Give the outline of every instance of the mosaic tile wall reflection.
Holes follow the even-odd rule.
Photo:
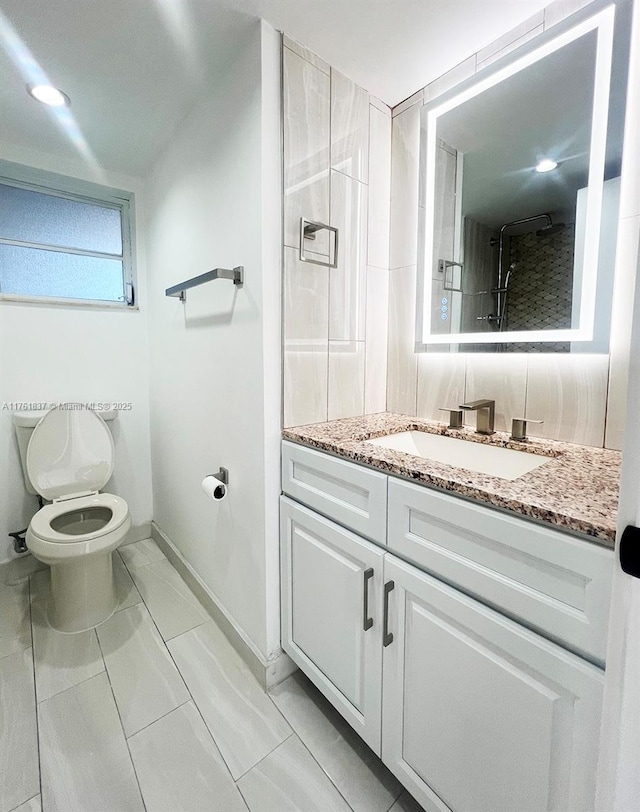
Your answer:
[[[574,224],[568,224],[560,231],[547,236],[539,236],[534,232],[512,237],[510,241],[509,262],[515,266],[510,281],[506,310],[507,330],[520,330],[566,329],[571,327],[573,283]],[[567,342],[546,342],[534,347],[537,352],[568,352],[570,348]],[[532,351],[532,345],[513,343],[506,346],[510,352]]]

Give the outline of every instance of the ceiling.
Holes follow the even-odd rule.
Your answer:
[[[437,132],[439,137],[464,154],[463,183],[463,214],[494,228],[499,228],[502,224],[542,212],[569,210],[575,207],[576,190],[587,185],[593,97],[596,34],[590,33],[446,113],[438,119]],[[550,173],[538,174],[533,168],[545,156],[556,160],[559,166]]]
[[[0,35],[4,48],[0,49],[0,141],[68,158],[78,156],[105,169],[143,177],[182,119],[207,94],[207,87],[231,64],[259,16],[312,50],[392,107],[544,6],[547,0],[101,0],[1,0]],[[29,98],[24,89],[29,76],[41,72],[71,97],[70,117],[62,128],[49,111]]]
[[[597,32],[591,31],[438,117],[436,128],[437,136],[463,154],[462,188],[462,214],[496,229],[505,223],[545,212],[562,212],[563,217],[573,217],[578,189],[588,186],[597,42]],[[609,101],[609,117],[605,158],[605,178],[617,177],[621,171],[626,84],[624,60],[616,59],[613,64]],[[558,162],[557,168],[547,173],[537,173],[534,166],[545,157]],[[623,29],[629,24],[627,19],[618,18],[618,26]],[[423,115],[423,128],[428,123]]]

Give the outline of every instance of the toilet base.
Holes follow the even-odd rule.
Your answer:
[[[51,564],[51,590],[48,608],[48,619],[51,626],[60,631],[70,633],[83,631],[93,628],[111,616],[117,607],[117,598],[113,572],[112,551],[105,554],[91,555],[74,560],[67,560],[62,563]]]

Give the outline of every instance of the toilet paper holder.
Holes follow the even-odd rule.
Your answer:
[[[213,476],[225,485],[229,484],[229,470],[223,467],[220,467],[218,473],[210,474],[210,476]]]

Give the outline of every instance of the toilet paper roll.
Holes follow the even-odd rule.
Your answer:
[[[215,501],[219,501],[225,499],[227,494],[227,487],[213,475],[208,475],[202,481],[201,486],[204,493],[210,498]]]

